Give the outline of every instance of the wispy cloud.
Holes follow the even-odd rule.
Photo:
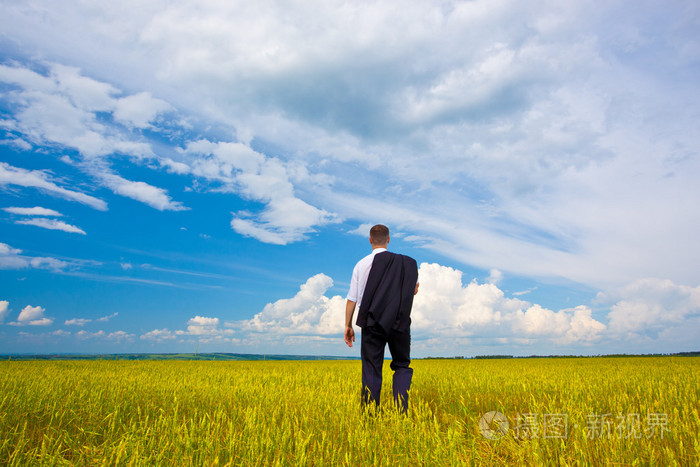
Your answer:
[[[33,216],[56,217],[61,217],[62,214],[54,210],[49,209],[41,207],[24,208],[22,207],[10,207],[2,209],[10,213],[25,216]]]
[[[34,257],[22,255],[22,250],[14,248],[4,243],[0,243],[0,269],[23,269],[31,267],[39,269],[47,269],[57,271],[62,271],[70,265],[68,262],[58,259],[49,257]]]
[[[118,342],[128,341],[132,341],[135,335],[121,330],[108,333],[103,330],[93,332],[82,330],[75,333],[75,337],[80,340],[102,340]]]
[[[95,209],[104,211],[107,210],[107,204],[102,200],[89,195],[62,187],[53,182],[51,176],[46,172],[38,170],[28,170],[12,166],[4,162],[0,162],[0,185],[13,185],[36,188],[53,195],[61,197],[87,205]]]
[[[96,319],[97,322],[106,322],[119,315],[118,311],[113,313]]]
[[[31,219],[24,219],[15,221],[16,224],[31,225],[51,230],[58,230],[70,233],[77,233],[82,235],[86,235],[86,232],[78,227],[65,223],[65,222],[53,219],[37,218],[33,218]]]
[[[73,318],[75,319],[66,320],[63,324],[68,326],[72,325],[79,326],[83,326],[91,322],[92,321],[91,319],[79,318]]]
[[[171,108],[166,102],[152,97],[148,92],[118,98],[119,92],[112,86],[81,75],[78,69],[52,63],[48,77],[19,66],[0,65],[0,80],[20,87],[20,91],[13,91],[14,100],[18,107],[13,120],[5,121],[5,127],[16,132],[20,132],[36,145],[58,145],[77,150],[83,158],[79,166],[117,194],[143,202],[159,210],[181,210],[186,209],[181,203],[173,201],[164,189],[139,181],[128,180],[114,173],[104,161],[108,155],[119,154],[149,159],[157,159],[149,144],[130,137],[129,132],[101,121],[96,114],[100,112],[112,112],[115,121],[132,128],[148,128],[156,117]],[[35,185],[36,181],[27,181]],[[105,205],[98,208],[106,209]]]

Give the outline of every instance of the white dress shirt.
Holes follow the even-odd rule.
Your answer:
[[[358,311],[361,304],[362,298],[374,257],[377,254],[388,250],[385,248],[374,248],[370,254],[360,260],[353,269],[352,277],[348,294],[346,299],[357,303]]]

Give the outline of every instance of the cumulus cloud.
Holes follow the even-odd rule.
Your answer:
[[[586,344],[599,341],[606,329],[605,325],[592,317],[592,310],[585,306],[555,311],[514,298],[509,298],[494,284],[479,284],[475,280],[463,285],[461,271],[436,264],[422,263],[419,270],[420,290],[414,301],[412,316],[412,335],[421,352],[429,352],[439,347],[457,349],[465,339],[476,337],[515,343],[544,341],[553,345]],[[244,339],[276,340],[292,336],[316,336],[320,338],[340,335],[343,331],[345,299],[337,295],[329,298],[325,294],[333,284],[332,279],[322,273],[308,279],[294,297],[269,303],[251,319],[225,323],[241,333]]]
[[[597,298],[599,302],[612,305],[608,316],[610,332],[617,335],[634,337],[641,334],[646,335],[672,334],[673,330],[686,326],[694,327],[697,332],[697,319],[700,315],[700,286],[694,287],[676,284],[669,280],[665,280],[649,278],[636,281],[617,290],[600,293]],[[690,320],[695,317],[695,321]]]
[[[155,329],[144,334],[139,337],[143,340],[148,340],[158,342],[160,342],[177,339],[177,335],[166,328],[161,329]]]
[[[621,351],[610,340],[626,345],[644,335],[650,334],[664,342],[671,342],[674,335],[682,335],[685,343],[700,327],[700,288],[679,286],[667,281],[650,280],[632,284],[619,290],[600,294],[597,301],[613,305],[606,324],[596,317],[592,308],[586,305],[555,310],[514,297],[509,297],[493,283],[463,282],[463,273],[456,269],[436,264],[422,263],[419,269],[420,289],[414,300],[411,329],[415,351],[421,355],[454,354],[479,342],[487,347],[495,345],[522,349],[549,348],[547,352],[556,353],[561,351],[603,349],[601,353]],[[293,297],[280,299],[268,304],[250,319],[225,322],[223,329],[217,317],[194,316],[183,330],[155,329],[139,337],[143,340],[159,343],[187,339],[202,342],[223,342],[254,346],[265,345],[289,349],[306,340],[327,349],[334,348],[343,331],[345,299],[338,295],[330,297],[326,295],[334,283],[330,277],[321,273],[309,278]],[[681,326],[691,326],[695,331],[681,330]]]
[[[124,341],[131,341],[136,335],[120,330],[108,333],[105,339],[119,342]]]
[[[294,297],[286,299],[281,299],[267,305],[251,319],[227,324],[242,331],[246,331],[266,334],[266,338],[277,335],[331,335],[343,332],[343,315],[345,308],[345,300],[339,296],[329,298],[325,296],[326,291],[333,285],[333,279],[321,273],[309,278],[301,287]]]
[[[15,224],[31,225],[51,230],[58,230],[70,233],[77,233],[82,235],[86,235],[86,232],[78,227],[55,219],[35,218],[30,219],[15,220]]]
[[[15,322],[10,322],[9,324],[17,326],[23,326],[27,325],[34,326],[40,326],[51,325],[53,322],[53,318],[45,317],[44,315],[45,309],[40,306],[32,306],[28,305],[24,308],[23,308]]]
[[[230,343],[234,340],[231,336],[236,332],[231,329],[223,329],[219,327],[219,319],[215,317],[206,317],[198,315],[188,320],[186,330],[179,330],[171,331],[167,328],[159,329],[155,329],[141,335],[139,339],[157,342],[161,342],[177,340],[182,342],[186,339],[190,340],[195,339],[199,342],[205,343],[216,342],[226,342]]]
[[[462,282],[462,271],[436,264],[422,263],[418,272],[421,284],[419,294],[415,297],[412,318],[419,336],[477,336],[486,335],[497,338],[512,339],[547,339],[560,344],[593,342],[601,338],[606,325],[592,318],[592,310],[584,306],[556,311],[515,298],[508,298],[494,283],[478,284],[475,279],[465,286]]]
[[[91,332],[83,330],[80,330],[75,334],[77,338],[81,340],[94,339],[100,339],[105,337],[106,333],[102,330]]]
[[[192,335],[210,335],[216,333],[219,322],[219,318],[213,318],[198,316],[194,316],[196,317],[190,319],[187,324],[187,332]]]
[[[0,324],[4,323],[4,321],[9,314],[9,302],[5,300],[0,300]]]

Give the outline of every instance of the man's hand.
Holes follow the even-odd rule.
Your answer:
[[[344,336],[344,340],[348,347],[352,347],[353,346],[353,342],[355,342],[355,334],[354,330],[351,326],[347,326],[345,329]]]
[[[414,294],[415,296],[418,292],[419,286],[420,285],[417,281],[415,288]]]
[[[352,344],[355,340],[355,334],[354,330],[352,326],[352,316],[353,318],[356,302],[347,299],[346,304],[345,329],[344,334],[344,340],[348,347],[352,347]]]

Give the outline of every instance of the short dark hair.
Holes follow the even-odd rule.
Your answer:
[[[370,230],[370,239],[373,245],[383,245],[387,243],[389,239],[390,235],[389,229],[384,225],[378,224],[373,226]]]

